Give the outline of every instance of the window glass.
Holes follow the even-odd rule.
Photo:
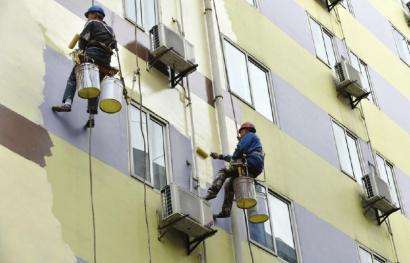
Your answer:
[[[327,63],[327,57],[324,40],[322,34],[321,26],[316,22],[314,20],[310,19],[311,28],[316,52],[316,55],[323,61]]]
[[[362,173],[359,156],[358,154],[358,150],[356,142],[356,138],[355,138],[348,134],[347,136],[347,140],[349,152],[350,153],[353,170],[355,178],[360,182],[363,175]]]
[[[288,204],[284,202],[270,194],[269,193],[268,198],[270,211],[273,227],[276,245],[277,252],[278,256],[288,262],[292,263],[296,263],[297,259],[293,236],[290,215],[289,208]]]
[[[335,137],[337,149],[338,154],[341,167],[342,170],[347,173],[353,176],[353,169],[350,160],[348,147],[346,141],[345,133],[344,129],[337,124],[333,122],[333,129]]]
[[[154,26],[156,25],[156,11],[155,0],[142,0],[142,4],[143,8],[142,11],[144,20],[143,23],[143,27],[148,31]]]
[[[228,76],[230,89],[236,94],[249,103],[252,104],[251,95],[249,85],[248,75],[247,70],[247,62],[245,54],[228,42],[229,41],[224,41],[225,52],[226,60],[227,74]]]
[[[271,228],[271,224],[270,219],[262,224],[257,224],[249,223],[249,230],[250,238],[254,241],[266,248],[273,251],[274,250],[273,241],[273,237]],[[255,188],[257,193],[265,194],[266,196],[266,192],[265,188],[259,185],[256,185]],[[268,205],[267,200],[263,199],[265,203],[264,206],[267,207]],[[257,201],[260,202],[260,200]]]
[[[372,259],[372,255],[368,252],[365,250],[361,248],[359,248],[359,251],[360,263],[373,263]]]
[[[332,37],[329,33],[325,32],[323,34],[325,46],[328,58],[328,63],[332,68],[334,67],[336,63],[336,59],[335,55],[332,41]]]
[[[152,184],[156,189],[160,189],[166,185],[166,158],[164,125],[155,120],[146,113],[141,111],[135,107],[131,107],[130,112],[130,128],[133,165],[133,175],[134,175],[143,179],[148,183]],[[143,135],[142,135],[140,126],[141,122],[140,114],[142,114]],[[143,136],[145,139],[145,147],[146,151],[144,152],[144,143]]]
[[[263,200],[265,206],[267,206],[269,210],[270,219],[266,222],[262,224],[257,224],[249,223],[250,233],[250,237],[253,241],[266,248],[273,251],[276,247],[276,252],[279,257],[285,261],[291,263],[297,263],[297,255],[293,235],[293,231],[291,221],[291,214],[289,204],[281,199],[268,192],[266,201],[266,199],[259,199],[258,207]],[[258,184],[255,187],[257,192],[266,196],[266,188]]]
[[[142,136],[140,125],[141,125],[140,112],[137,108],[131,106],[130,115],[131,139],[131,143],[133,156],[133,160],[134,174],[150,182],[151,182],[150,177],[146,178],[146,168],[149,160],[148,155],[147,128],[146,123],[146,114],[142,112],[142,116],[143,122],[142,120],[143,130],[144,134]],[[143,137],[145,137],[145,153],[144,148]],[[146,159],[147,163],[144,162]]]
[[[389,164],[386,163],[386,168],[387,176],[389,183],[390,192],[392,197],[393,202],[399,207],[399,201],[397,191],[395,186],[395,182],[393,176],[393,167]]]
[[[246,0],[250,5],[255,6],[257,6],[255,4],[255,0]]]
[[[162,189],[166,184],[166,175],[165,160],[164,137],[164,133],[163,126],[152,120],[151,120],[149,124],[150,132],[149,131],[150,141],[150,152],[151,164],[152,168],[151,169],[154,183],[154,187],[158,189]]]
[[[267,73],[254,63],[250,61],[249,66],[249,72],[253,98],[256,111],[260,113],[273,122],[272,109],[271,102],[269,92],[268,78]]]
[[[349,52],[350,54],[351,63],[354,68],[358,71],[361,72],[360,63],[359,59],[356,55],[351,52]]]
[[[135,23],[136,20],[135,15],[135,5],[137,8],[137,25],[141,26],[148,32],[156,23],[156,11],[155,0],[125,0],[125,14],[128,19]]]
[[[396,44],[400,58],[405,62],[410,65],[410,46],[408,40],[399,32],[395,29],[392,31],[394,32],[394,36],[396,43]]]

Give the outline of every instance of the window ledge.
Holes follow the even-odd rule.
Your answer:
[[[316,58],[323,64],[332,71],[333,71],[333,68],[327,63],[320,58],[316,55]]]
[[[262,245],[251,239],[249,241],[251,244],[252,245],[272,255],[276,257],[278,257],[278,255],[272,250]]]
[[[149,35],[149,32],[148,32],[141,26],[137,24],[135,24],[137,23],[128,18],[124,16],[123,18],[128,22],[134,27],[136,26],[139,30],[148,35]]]
[[[132,172],[130,176],[143,184],[144,184],[150,188],[154,192],[160,194],[160,190],[155,188],[152,183],[145,181],[142,177],[138,176],[133,173]]]

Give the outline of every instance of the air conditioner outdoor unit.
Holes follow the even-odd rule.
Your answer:
[[[371,207],[375,208],[382,212],[382,213],[386,213],[398,208],[392,201],[388,184],[380,178],[377,174],[373,172],[366,175],[362,178],[365,195],[365,201],[366,205],[371,204]]]
[[[208,202],[196,195],[183,189],[175,184],[166,185],[161,191],[162,201],[162,212],[159,227],[170,226],[186,234],[190,237],[199,237],[208,234],[213,231],[212,227],[214,222],[212,210]]]
[[[195,59],[194,48],[192,44],[187,41],[184,37],[175,32],[163,24],[158,24],[153,27],[150,31],[151,52],[153,56],[158,58],[159,61],[170,67],[177,72],[182,72],[186,71],[195,66]]]
[[[361,73],[354,68],[348,61],[344,60],[335,65],[336,81],[336,85],[339,92],[350,95],[354,97],[359,98],[366,95],[367,91],[364,88]]]

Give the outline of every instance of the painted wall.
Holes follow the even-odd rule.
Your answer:
[[[386,225],[378,226],[362,214],[359,184],[340,172],[330,122],[330,115],[353,131],[363,141],[370,140],[373,147],[394,163],[404,211],[409,215],[410,199],[409,192],[410,164],[407,159],[410,153],[409,120],[404,113],[409,109],[410,79],[409,68],[401,63],[389,46],[386,24],[379,28],[372,27],[372,21],[390,21],[402,29],[406,29],[402,20],[393,18],[399,9],[379,0],[365,2],[371,13],[363,13],[365,8],[358,8],[357,20],[340,7],[340,24],[334,13],[330,14],[314,0],[262,1],[259,11],[241,0],[225,0],[216,2],[221,32],[272,70],[279,124],[273,124],[234,97],[234,106],[238,121],[252,120],[256,124],[266,152],[266,183],[272,190],[289,198],[294,203],[300,250],[303,262],[319,262],[318,255],[329,260],[335,255],[340,262],[357,261],[356,242],[360,242],[392,261],[395,257]],[[91,1],[70,0],[2,1],[0,31],[3,37],[0,49],[0,201],[0,261],[14,263],[37,262],[92,262],[93,239],[90,200],[88,140],[90,135],[83,127],[87,118],[84,101],[76,97],[71,114],[53,114],[49,107],[60,102],[66,79],[72,67],[66,43],[84,26],[83,13]],[[157,239],[157,210],[160,205],[160,195],[157,190],[147,187],[148,234],[144,216],[144,188],[142,183],[129,175],[129,142],[125,107],[121,113],[111,116],[101,113],[96,118],[96,126],[92,134],[92,162],[95,213],[97,260],[107,262],[147,262],[147,238],[151,241],[153,262],[197,262],[205,255],[207,262],[233,262],[233,255],[230,219],[218,220],[216,227],[219,232],[191,255],[186,256],[183,238],[178,234],[167,235],[161,243]],[[165,75],[157,70],[146,71],[149,42],[146,32],[138,31],[140,47],[136,48],[132,24],[123,19],[122,0],[100,0],[107,13],[107,23],[114,27],[120,46],[120,56],[126,83],[132,98],[139,102],[139,93],[131,88],[137,53],[140,66],[144,106],[169,123],[171,178],[187,189],[192,168],[185,162],[193,160],[191,145],[192,128],[189,121],[189,114],[181,87],[171,90]],[[336,96],[331,70],[315,57],[313,43],[309,33],[306,11],[313,16],[341,39],[345,37],[349,47],[370,65],[381,110],[368,102],[363,103],[363,113],[369,132],[368,136],[360,110],[352,111],[347,104]],[[214,108],[212,86],[202,0],[182,0],[186,38],[195,44],[199,70],[190,77],[196,141],[206,151],[219,151],[220,147]],[[410,261],[410,220],[398,212],[390,219],[400,262]],[[197,158],[200,191],[202,195],[223,163]],[[175,29],[172,18],[180,19],[177,1],[161,1],[161,21]],[[227,92],[224,94],[231,149],[236,143],[233,116]],[[252,245],[256,262],[280,262],[276,256]],[[250,262],[246,237],[243,230],[241,235],[245,261]],[[223,190],[211,204],[215,212],[219,212],[223,196]]]

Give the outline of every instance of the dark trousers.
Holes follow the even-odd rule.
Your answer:
[[[217,176],[208,190],[208,192],[212,194],[216,194],[219,192],[225,182],[224,191],[225,189],[224,201],[222,207],[222,213],[225,213],[229,215],[231,211],[234,198],[234,192],[233,183],[236,177],[238,177],[238,170],[235,168],[226,168],[228,169],[223,169],[219,171]],[[254,175],[254,173],[252,173],[248,172],[249,176],[250,176],[254,178],[259,174]]]
[[[97,64],[102,66],[109,67],[110,65],[111,55],[104,51],[98,48],[93,47],[86,49],[84,62],[89,62]],[[75,72],[75,66],[74,66],[68,79],[62,102],[64,103],[68,98],[73,101],[76,91],[76,84],[77,84]],[[93,99],[89,99],[88,102],[87,112],[91,114],[98,114],[98,107],[99,97]],[[100,80],[104,77],[100,72]]]

